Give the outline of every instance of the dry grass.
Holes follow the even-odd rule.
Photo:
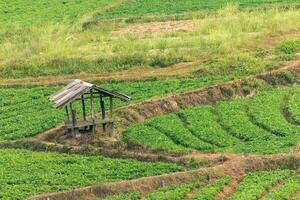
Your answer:
[[[127,69],[167,67],[177,63],[197,60],[205,55],[212,54],[216,57],[222,57],[226,55],[238,54],[244,51],[247,55],[246,46],[258,44],[262,40],[280,32],[287,32],[300,27],[300,12],[295,8],[284,9],[273,7],[269,9],[240,10],[234,6],[229,6],[213,14],[204,14],[205,18],[192,20],[193,27],[185,31],[174,30],[166,33],[134,34],[120,35],[111,33],[129,25],[123,22],[107,23],[82,31],[75,24],[62,23],[49,25],[45,27],[33,28],[25,30],[1,30],[0,35],[0,69],[2,77],[16,77],[65,74],[72,74],[80,72],[103,72],[118,71]]]

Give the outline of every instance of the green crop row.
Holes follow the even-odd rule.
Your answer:
[[[240,143],[239,139],[236,138],[230,135],[224,130],[222,128],[219,123],[218,124],[217,118],[212,111],[211,107],[209,106],[203,106],[205,107],[200,107],[188,109],[183,111],[179,113],[179,115],[187,125],[188,129],[201,140],[206,141],[210,143],[220,147],[224,147],[226,146]]]
[[[137,200],[139,198],[140,194],[138,193],[133,192],[133,193],[124,194],[111,196],[103,199],[104,198],[97,198],[97,200]]]
[[[179,184],[168,186],[164,188],[161,188],[155,191],[145,195],[142,195],[138,193],[133,193],[117,195],[105,198],[104,200],[131,200],[139,200],[137,199],[144,200],[180,200],[186,196],[191,190],[198,188],[203,184],[199,183],[187,183],[185,184]]]
[[[188,150],[192,149],[196,150],[216,152],[255,153],[264,154],[268,154],[284,152],[288,152],[291,147],[296,144],[300,136],[299,133],[300,127],[290,122],[286,119],[283,107],[286,103],[286,96],[291,92],[295,92],[299,91],[299,87],[294,88],[281,88],[268,91],[262,93],[253,98],[248,98],[224,101],[212,106],[203,106],[191,108],[182,111],[177,114],[170,114],[149,119],[142,125],[136,125],[125,130],[123,137],[126,142],[145,145],[154,149],[161,149],[169,151],[178,151],[178,145],[181,147],[180,152],[184,146]],[[295,99],[294,105],[300,104]]]
[[[216,195],[220,192],[221,192],[223,187],[228,184],[231,180],[231,178],[227,176],[222,178],[221,178],[206,186],[203,185],[203,183],[192,183],[173,185],[163,188],[157,190],[148,194],[144,195],[135,192],[126,194],[117,195],[105,198],[104,200],[139,200],[137,199],[146,200],[179,200],[184,198],[187,194],[193,190],[198,189],[199,189],[199,192],[193,195],[190,199],[193,200],[213,200]]]
[[[187,193],[194,189],[199,187],[200,185],[196,183],[192,183],[188,184],[178,185],[174,185],[161,189],[160,189],[141,198],[141,200],[179,200],[186,196]]]
[[[265,200],[286,200],[290,199],[289,196],[290,198],[292,194],[300,189],[300,179],[299,174],[288,179],[286,182],[273,192],[271,192],[266,196],[262,199]]]
[[[171,115],[166,115],[159,117],[154,118],[149,120],[145,122],[146,125],[151,126],[156,128],[174,141],[176,144],[184,146],[188,148],[191,148],[204,151],[211,150],[213,149],[213,145],[210,144],[203,141],[199,139],[183,126],[183,124],[179,117],[174,114],[169,114]]]
[[[0,199],[15,199],[13,200],[23,199],[32,195],[49,192],[59,191],[68,189],[81,187],[94,184],[117,181],[137,178],[138,177],[150,176],[184,170],[183,168],[173,164],[155,163],[149,163],[128,159],[113,159],[97,156],[86,157],[78,155],[71,155],[55,153],[40,153],[23,150],[12,150],[0,149],[1,158],[0,159]]]
[[[26,1],[18,0],[14,0],[12,1],[0,1],[0,25],[15,26],[24,26],[41,25],[47,23],[53,23],[60,22],[64,20],[73,21],[77,20],[85,14],[93,11],[98,8],[100,8],[110,4],[114,2],[114,0],[89,0],[81,1],[83,0],[53,1],[41,1],[30,0]]]
[[[284,107],[285,99],[288,94],[289,90],[287,89],[283,89],[279,90],[274,90],[267,92],[262,93],[257,95],[257,96],[249,107],[249,112],[254,121],[261,126],[276,134],[280,136],[287,136],[298,135],[300,132],[300,127],[289,123],[288,122],[283,113]]]
[[[138,16],[163,14],[164,15],[169,14],[173,14],[203,10],[208,9],[215,9],[220,8],[228,4],[237,4],[241,7],[249,7],[267,4],[267,5],[277,3],[300,3],[300,1],[296,0],[242,0],[244,1],[238,0],[212,0],[208,1],[188,0],[183,1],[179,0],[129,0],[128,2],[116,8],[100,14],[96,17],[99,19],[103,19],[127,17]]]
[[[288,170],[284,170],[280,171],[269,171],[271,172],[266,171],[251,173],[246,175],[246,176],[239,185],[235,192],[234,193],[229,199],[230,200],[241,200],[239,199],[248,200],[253,200],[257,199],[266,191],[279,181],[291,175],[292,171]]]
[[[202,189],[201,188],[199,193],[197,193],[191,197],[191,200],[213,200],[218,193],[221,192],[224,186],[230,183],[231,179],[231,178],[227,176],[225,177],[224,177],[215,181]]]
[[[288,111],[291,116],[292,120],[296,121],[295,122],[300,124],[300,102],[299,104],[300,100],[300,92],[299,90],[295,90],[291,95],[288,103],[288,108],[287,106]]]
[[[139,125],[135,125],[126,129],[123,133],[123,140],[128,143],[140,144],[144,145],[153,149],[164,150],[166,150],[172,152],[184,152],[188,151],[188,149],[174,143],[171,139],[161,132],[159,131],[155,128],[149,126]]]
[[[228,129],[230,133],[233,133],[235,137],[242,139],[244,141],[251,141],[261,139],[263,140],[274,139],[274,135],[254,125],[249,119],[246,112],[245,111],[246,107],[249,102],[248,100],[242,99],[243,100],[229,101],[223,102],[218,104],[217,106],[218,114],[219,114],[222,121],[222,124]]]

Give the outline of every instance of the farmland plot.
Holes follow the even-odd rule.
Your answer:
[[[177,114],[162,116],[147,120],[144,124],[130,127],[124,132],[123,137],[126,141],[145,145],[150,148],[159,149],[164,149],[168,151],[178,151],[178,145],[182,147],[187,147],[186,151],[195,150],[215,152],[225,152],[248,153],[269,154],[283,152],[288,152],[298,141],[300,137],[300,126],[290,122],[286,117],[286,115],[297,115],[297,109],[290,109],[290,114],[284,109],[290,102],[286,98],[291,94],[297,94],[299,87],[294,88],[286,88],[276,89],[260,93],[256,97],[220,102],[213,106],[205,106],[186,109]],[[144,129],[149,126],[153,128],[146,134],[153,139],[146,140],[148,142],[143,142]],[[291,106],[296,107],[300,105],[300,101],[296,101],[293,95],[289,99],[292,101]],[[160,140],[154,140],[159,135]],[[166,141],[165,146],[162,144]]]
[[[300,3],[300,1],[296,0],[241,0],[212,0],[208,1],[188,0],[183,1],[179,0],[129,0],[128,2],[118,7],[107,12],[103,13],[98,16],[99,19],[106,19],[126,17],[139,16],[149,15],[170,14],[175,14],[210,9],[217,9],[227,5],[228,4],[236,4],[242,7],[250,7],[262,5],[268,5],[276,3]]]
[[[71,155],[55,153],[40,153],[23,150],[12,150],[0,149],[0,162],[1,166],[0,171],[0,178],[1,182],[0,193],[0,199],[12,199],[17,200],[37,194],[42,193],[58,191],[95,184],[132,179],[139,177],[150,176],[178,171],[182,171],[183,168],[173,164],[139,162],[135,160],[125,159],[112,159],[99,156],[87,157],[76,155]]]

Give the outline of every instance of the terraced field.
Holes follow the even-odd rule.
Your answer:
[[[15,88],[13,87],[0,89],[0,140],[10,140],[33,136],[46,130],[54,127],[60,123],[64,122],[65,118],[64,110],[58,110],[53,107],[47,97],[59,88],[59,86],[53,86],[51,87],[35,87],[29,88],[23,87]],[[96,83],[106,88],[122,92],[129,95],[133,98],[133,102],[137,103],[152,97],[155,96],[163,96],[175,92],[180,92],[202,87],[225,80],[230,78],[222,77],[200,78],[176,80],[173,79],[169,80],[151,80],[127,82],[103,83]],[[119,106],[124,105],[124,102],[116,101],[114,106]],[[96,110],[99,110],[99,105],[96,103]],[[90,107],[87,107],[87,112],[89,112]],[[78,107],[77,113],[81,113]],[[21,112],[25,112],[21,115],[17,115]]]
[[[300,178],[298,173],[291,170],[280,170],[276,171],[265,171],[253,172],[245,175],[239,182],[236,188],[231,188],[231,193],[226,194],[226,199],[233,200],[238,200],[242,199],[247,200],[253,200],[258,199],[271,200],[295,199],[299,198],[298,193],[300,189]],[[145,195],[140,194],[136,192],[108,197],[104,200],[116,200],[123,199],[134,200],[138,199],[149,200],[149,199],[172,200],[188,199],[193,200],[211,200],[220,198],[220,193],[224,192],[224,187],[231,187],[230,184],[233,180],[230,176],[225,176],[207,183],[203,182],[191,184],[173,185],[153,192]]]
[[[224,152],[247,153],[269,154],[290,151],[297,142],[300,136],[300,126],[296,123],[300,104],[297,100],[299,93],[299,87],[293,88],[284,88],[263,92],[252,98],[239,99],[220,102],[212,106],[204,106],[187,109],[176,114],[172,114],[161,116],[146,120],[145,124],[134,125],[125,130],[123,136],[123,140],[127,142],[141,144],[151,148],[177,152],[194,150],[210,152]]]
[[[173,164],[139,162],[135,160],[125,159],[112,159],[101,156],[88,157],[77,155],[71,155],[55,153],[41,153],[23,150],[16,150],[0,149],[1,156],[0,161],[1,166],[0,173],[1,184],[0,191],[0,199],[23,199],[36,194],[59,191],[74,188],[86,186],[94,184],[104,183],[132,179],[140,177],[157,175],[167,173],[185,170],[181,167]]]
[[[0,0],[0,199],[7,200],[70,200],[224,200],[300,200],[300,143],[300,88],[299,84],[300,64],[299,56],[300,48],[300,0],[111,0],[36,0]],[[115,134],[109,135],[98,126],[95,133],[78,134],[74,138],[62,125],[65,119],[64,109],[56,110],[47,98],[69,81],[77,78],[86,80],[107,89],[117,91],[132,97],[132,102],[114,101],[114,116]],[[76,112],[80,118],[82,112],[80,105],[74,104]],[[95,103],[96,116],[100,117],[99,103]],[[87,105],[87,115],[91,114]]]

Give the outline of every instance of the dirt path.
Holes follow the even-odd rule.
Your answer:
[[[76,75],[65,75],[51,76],[33,77],[14,79],[0,79],[0,86],[29,85],[54,85],[62,83],[68,82],[75,79],[80,79],[86,81],[92,81],[100,80],[98,81],[113,80],[133,80],[145,78],[150,77],[159,77],[179,75],[182,76],[186,75],[192,72],[201,62],[189,62],[177,64],[171,67],[166,68],[152,69],[139,69],[116,72],[91,73],[83,73]]]
[[[239,183],[242,178],[241,176],[238,178],[233,178],[233,179],[229,184],[224,186],[222,192],[218,193],[218,195],[213,199],[216,200],[224,200],[229,198],[234,192],[239,184]]]
[[[276,34],[271,36],[268,38],[263,40],[257,47],[260,48],[268,48],[276,46],[278,43],[288,38],[293,38],[300,37],[300,29],[294,29],[294,30],[287,32],[280,32]]]

